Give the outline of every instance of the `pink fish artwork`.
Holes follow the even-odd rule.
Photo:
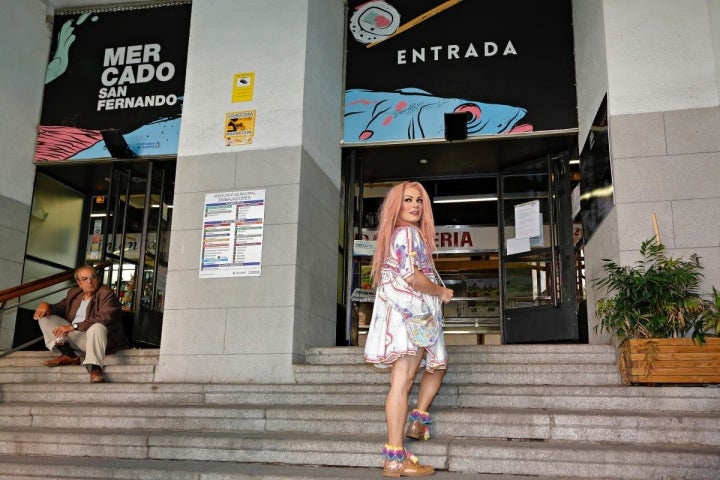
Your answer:
[[[55,162],[67,160],[82,151],[93,146],[103,139],[100,130],[90,130],[73,127],[63,126],[44,126],[40,125],[39,129],[35,153],[34,161],[39,162]]]

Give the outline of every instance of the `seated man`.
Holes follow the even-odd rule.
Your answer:
[[[112,289],[101,284],[94,267],[86,265],[75,269],[75,279],[78,286],[69,289],[65,299],[52,305],[42,301],[35,310],[34,318],[38,321],[44,336],[45,344],[49,350],[61,355],[43,363],[50,367],[69,365],[79,365],[81,361],[75,351],[85,351],[84,364],[90,373],[90,382],[95,383],[105,382],[102,369],[104,356],[130,347],[125,334],[121,317],[121,304]]]

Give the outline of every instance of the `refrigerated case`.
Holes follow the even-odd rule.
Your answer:
[[[452,289],[454,293],[453,299],[443,306],[444,325],[446,333],[471,334],[483,335],[500,333],[500,321],[499,284],[497,272],[483,271],[473,271],[464,273],[441,274],[447,287]]]
[[[443,323],[445,334],[453,337],[446,337],[446,343],[482,344],[487,342],[492,336],[500,334],[500,301],[498,269],[497,261],[454,260],[450,257],[449,262],[437,261],[438,271],[446,286],[454,291],[454,297],[449,303],[443,305]],[[362,345],[370,323],[375,292],[372,288],[356,288],[351,295],[353,320],[352,335],[352,344]],[[359,268],[367,265],[368,259],[360,259],[355,265]],[[443,263],[452,263],[453,271],[442,270]]]

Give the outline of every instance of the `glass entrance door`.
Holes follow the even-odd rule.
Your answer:
[[[501,172],[500,177],[501,192],[499,210],[501,300],[503,304],[502,323],[502,343],[524,343],[562,341],[576,342],[578,338],[578,325],[576,306],[574,250],[572,238],[571,205],[567,155],[550,156]]]
[[[169,235],[172,216],[172,194],[170,177],[160,163],[149,162],[142,165],[136,164],[114,167],[111,172],[107,195],[95,196],[92,203],[89,238],[86,255],[88,263],[109,260],[113,262],[105,282],[114,288],[121,302],[126,322],[130,323],[131,342],[137,346],[159,346],[162,321],[163,303],[167,270]]]

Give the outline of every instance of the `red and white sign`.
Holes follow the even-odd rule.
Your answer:
[[[498,232],[497,227],[450,226],[436,226],[435,244],[437,253],[469,253],[496,252],[498,243]],[[371,241],[376,240],[376,230],[363,229],[362,234],[362,240],[367,241]]]

